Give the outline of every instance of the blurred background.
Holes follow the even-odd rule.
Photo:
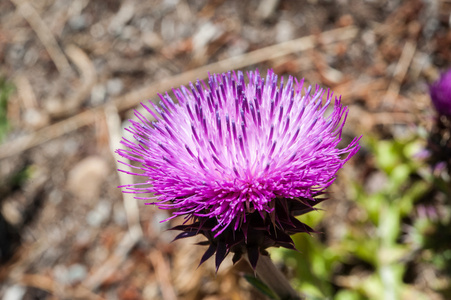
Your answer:
[[[321,232],[312,236],[298,234],[295,238],[299,252],[275,249],[270,254],[296,288],[309,299],[451,299],[451,201],[449,149],[450,120],[439,116],[431,104],[428,85],[451,65],[451,0],[313,0],[297,1],[275,0],[250,1],[114,0],[1,0],[0,10],[0,298],[8,300],[25,299],[207,299],[211,300],[266,299],[240,275],[250,270],[244,265],[231,266],[230,256],[216,275],[211,261],[197,268],[203,251],[189,239],[171,243],[175,233],[166,230],[179,222],[159,223],[169,215],[120,192],[117,186],[133,180],[118,174],[115,150],[134,109],[143,101],[158,101],[156,94],[206,76],[207,72],[218,73],[234,69],[251,70],[257,68],[264,74],[269,67],[280,75],[291,75],[333,90],[351,110],[343,134],[343,143],[363,134],[362,149],[341,171],[320,211],[302,217],[305,222]]]

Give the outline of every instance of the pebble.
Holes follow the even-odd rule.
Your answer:
[[[140,43],[142,41],[136,40],[137,35],[139,31],[136,28],[136,27],[130,25],[124,27],[121,33],[121,38],[124,40],[130,40],[132,41],[132,45],[136,43]]]
[[[86,217],[87,221],[88,224],[94,227],[99,227],[108,220],[109,217],[111,212],[111,204],[110,202],[105,200],[101,200],[98,204],[95,209],[90,211],[87,215]]]
[[[92,106],[96,106],[101,104],[104,103],[104,102],[106,98],[106,87],[102,84],[96,84],[93,88],[91,92],[90,101]]]
[[[23,114],[23,118],[26,125],[34,129],[38,129],[43,127],[47,125],[49,122],[49,116],[42,111],[34,108],[27,108],[24,112]]]
[[[165,243],[171,243],[178,233],[179,232],[173,231],[169,231],[167,230],[171,227],[171,223],[168,221],[162,222],[160,221],[166,220],[169,216],[167,212],[163,210],[157,210],[152,216],[150,224],[149,222],[150,230],[152,231],[159,236],[159,240]]]
[[[162,22],[161,23],[161,35],[164,40],[169,41],[173,40],[175,37],[175,25],[172,19],[168,18],[163,18]]]
[[[98,39],[102,38],[105,34],[106,32],[104,27],[102,23],[99,22],[90,27],[90,33],[94,38]]]
[[[159,35],[153,32],[149,31],[143,33],[141,38],[144,44],[145,45],[150,48],[153,49],[158,49],[162,48],[163,44],[163,41]]]
[[[23,59],[24,64],[29,67],[34,66],[38,61],[39,57],[39,53],[37,49],[35,48],[29,48],[26,52]]]
[[[245,53],[249,48],[249,43],[244,39],[238,39],[232,43],[231,44],[227,51],[230,58],[231,57],[232,57],[240,55]]]
[[[122,202],[117,202],[119,203],[115,203],[113,207],[113,217],[114,223],[120,226],[126,226],[127,224],[127,216],[126,216]]]
[[[119,78],[115,78],[108,80],[106,86],[106,90],[108,94],[113,96],[117,95],[121,93],[123,89],[123,84],[121,79]]]
[[[6,61],[11,63],[14,64],[21,64],[23,61],[24,56],[26,52],[25,47],[24,45],[18,44],[13,44],[13,45],[9,47],[7,52],[6,55]]]
[[[276,41],[279,43],[287,41],[292,40],[294,35],[294,29],[291,22],[290,22],[286,20],[281,20],[276,26]]]
[[[18,285],[14,285],[7,288],[3,295],[3,299],[8,300],[22,300],[24,296],[26,291],[25,287]]]
[[[158,299],[160,295],[160,291],[157,283],[155,282],[148,282],[150,283],[146,284],[143,290],[143,298],[146,299]]]
[[[162,4],[162,7],[167,9],[170,8],[175,7],[179,2],[179,0],[164,0]]]
[[[88,201],[98,198],[100,194],[102,184],[110,171],[109,166],[103,158],[98,156],[91,156],[82,160],[78,163],[69,171],[67,183],[68,189],[76,196],[81,199]]]
[[[279,3],[279,0],[264,0],[260,2],[260,3],[257,10],[257,14],[260,18],[264,19],[268,19],[275,11]]]
[[[68,280],[68,269],[65,265],[61,264],[57,264],[59,265],[54,266],[52,270],[53,274],[53,276],[57,282],[61,284],[66,285],[69,283]]]
[[[70,285],[75,284],[80,282],[85,279],[88,272],[86,266],[79,264],[74,264],[69,267],[67,273],[67,280]]]
[[[87,18],[85,14],[80,14],[82,15],[77,15],[72,17],[68,20],[68,24],[71,29],[75,31],[80,31],[86,28],[88,24],[87,23]]]
[[[135,10],[134,3],[130,1],[127,1],[122,4],[119,10],[115,16],[112,19],[108,27],[108,31],[113,35],[117,35],[121,33],[125,25],[133,18]]]
[[[222,32],[219,28],[212,23],[211,22],[207,22],[200,26],[200,27],[198,31],[194,34],[192,42],[193,42],[193,47],[196,51],[197,50],[204,48],[207,44]]]

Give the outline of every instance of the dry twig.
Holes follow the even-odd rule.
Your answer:
[[[159,283],[161,289],[162,295],[164,300],[176,300],[177,297],[170,280],[170,271],[169,266],[167,260],[163,256],[161,252],[156,250],[150,252],[149,257],[154,268],[156,272],[156,277]]]
[[[136,234],[131,234],[129,230],[124,236],[119,243],[115,250],[101,266],[92,274],[82,282],[82,286],[90,290],[95,290],[101,286],[119,267],[126,259],[127,255],[130,251],[136,244],[139,240],[139,236]]]
[[[79,69],[81,77],[82,83],[80,87],[76,87],[73,95],[64,101],[64,105],[63,110],[56,115],[59,118],[68,116],[74,114],[82,103],[89,95],[97,80],[97,76],[95,68],[93,64],[88,56],[83,50],[78,47],[74,45],[70,45],[65,49],[68,56],[75,65]]]
[[[38,106],[36,96],[34,92],[31,84],[27,77],[21,74],[14,79],[15,86],[17,87],[17,91],[21,100],[22,104],[22,108],[37,108]]]
[[[323,44],[332,43],[354,38],[358,32],[357,28],[351,26],[323,32],[321,35],[313,35],[278,44],[250,52],[240,56],[234,57],[191,70],[175,76],[155,82],[155,83],[114,99],[113,102],[119,112],[135,107],[139,102],[153,97],[156,93],[176,87],[199,78],[204,78],[208,72],[215,73],[221,73],[233,69],[238,69],[287,55],[293,53],[307,50],[313,48],[317,40],[321,40]],[[78,114],[63,121],[49,126],[0,146],[0,159],[8,157],[19,153],[50,140],[92,123],[96,114],[103,112],[104,105]]]
[[[358,34],[358,29],[352,26],[348,27],[336,29],[324,32],[319,35],[313,35],[277,44],[260,49],[238,56],[230,58],[188,71],[183,73],[157,82],[115,99],[114,101],[120,111],[132,108],[143,99],[147,99],[150,95],[154,95],[159,91],[163,91],[168,90],[173,87],[177,87],[197,78],[204,78],[208,72],[213,73],[221,73],[230,70],[243,68],[252,65],[271,60],[294,53],[303,51],[314,48],[317,40],[321,40],[323,44],[334,43],[340,41],[353,39]]]
[[[386,93],[384,99],[391,107],[393,104],[393,102],[398,96],[402,82],[405,77],[413,59],[416,51],[416,43],[409,41],[408,40],[405,44],[399,60],[394,71],[393,77]]]
[[[103,298],[80,286],[71,288],[67,288],[57,282],[48,276],[37,274],[25,274],[17,281],[22,285],[32,287],[49,292],[52,295],[63,298],[70,299],[80,299],[97,300],[101,300],[105,298]]]
[[[55,38],[47,26],[33,7],[30,3],[25,0],[11,0],[16,6],[17,10],[27,21],[36,33],[52,59],[55,65],[60,73],[64,73],[70,71],[71,69],[70,65],[66,57],[60,48]]]
[[[110,143],[110,149],[113,157],[117,157],[115,150],[123,147],[120,142],[122,134],[121,133],[121,121],[116,108],[114,105],[108,105],[105,109],[105,115],[108,127]],[[143,233],[140,224],[139,210],[137,200],[129,193],[123,193],[123,203],[127,218],[130,234],[136,235],[134,238],[138,239],[142,237]],[[129,185],[133,184],[133,177],[122,172],[118,172],[120,185]],[[125,171],[132,172],[131,167],[128,166],[129,162],[124,158],[121,160],[125,162],[125,164],[119,164],[116,158],[116,169],[122,169]]]

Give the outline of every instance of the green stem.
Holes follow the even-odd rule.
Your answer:
[[[258,278],[266,284],[274,293],[278,295],[281,300],[302,300],[298,293],[294,290],[284,275],[273,263],[269,256],[265,255],[260,255],[255,271]]]

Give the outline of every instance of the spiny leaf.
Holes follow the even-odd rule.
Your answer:
[[[216,258],[215,262],[216,268],[216,273],[218,270],[220,265],[226,256],[227,254],[227,248],[225,243],[219,242],[217,247],[216,254]]]
[[[199,266],[201,265],[207,260],[215,253],[217,248],[216,245],[212,244],[210,246],[204,254],[201,259]]]
[[[254,246],[256,247],[249,247],[248,250],[248,255],[249,261],[253,269],[255,270],[256,268],[259,257],[259,251],[258,247]]]

